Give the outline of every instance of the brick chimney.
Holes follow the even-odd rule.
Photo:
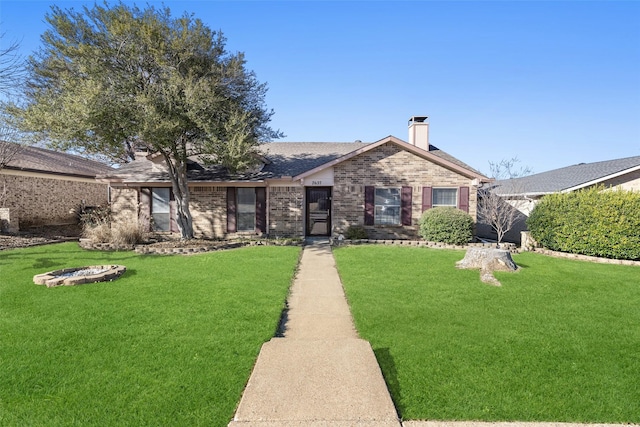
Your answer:
[[[428,131],[429,125],[427,116],[414,116],[409,119],[408,127],[409,133],[409,138],[408,142],[413,145],[424,150],[429,151],[429,144]]]

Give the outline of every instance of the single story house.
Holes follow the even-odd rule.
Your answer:
[[[429,144],[427,117],[412,117],[409,122],[409,143],[390,135],[374,143],[307,143],[277,142],[264,144],[261,164],[252,170],[233,175],[223,168],[203,165],[196,158],[188,163],[188,173],[191,211],[196,238],[226,238],[255,234],[272,237],[338,236],[352,226],[363,225],[371,239],[403,239],[416,238],[418,234],[418,221],[423,211],[434,206],[454,206],[476,217],[477,186],[489,179],[459,160]],[[110,183],[112,212],[117,221],[149,221],[156,230],[177,232],[172,190],[164,162],[158,156],[144,155],[101,178]]]
[[[490,185],[505,202],[517,207],[520,212],[518,220],[512,230],[505,235],[505,241],[520,243],[520,233],[527,230],[526,221],[531,211],[543,196],[556,193],[565,193],[600,185],[606,188],[617,188],[625,190],[640,191],[640,156],[589,163],[583,163],[517,178],[496,181]],[[495,233],[487,226],[483,224],[478,224],[478,233],[480,237],[495,238]]]
[[[2,153],[10,153],[0,168],[0,207],[8,218],[4,218],[5,228],[14,232],[21,228],[38,226],[72,224],[77,222],[74,210],[81,205],[92,206],[107,205],[109,188],[106,183],[96,181],[96,176],[110,173],[111,167],[102,163],[74,155],[32,146],[19,146],[13,143],[0,141],[4,148]]]

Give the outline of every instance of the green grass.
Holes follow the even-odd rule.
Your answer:
[[[226,426],[232,417],[261,346],[274,335],[298,258],[299,247],[255,247],[191,256],[142,256],[129,252],[91,252],[80,250],[75,242],[0,252],[0,426],[94,426],[129,425],[134,426],[187,425]],[[32,284],[33,275],[60,268],[109,263],[126,265],[128,271],[116,281],[70,287],[48,288]]]
[[[504,286],[496,287],[479,282],[479,271],[457,270],[454,263],[464,257],[463,251],[399,247],[360,246],[336,249],[335,256],[359,334],[371,342],[395,402],[403,419],[640,423],[640,267],[596,264],[547,257],[532,253],[515,254],[514,259],[522,268],[516,273],[495,273]]]

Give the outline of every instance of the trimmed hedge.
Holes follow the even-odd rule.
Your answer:
[[[473,237],[473,218],[467,213],[452,207],[435,207],[424,212],[419,221],[421,237],[427,241],[440,242],[456,245],[464,245],[470,242]]]
[[[553,194],[544,197],[535,207],[527,220],[527,224],[533,238],[545,248],[557,251],[617,259],[640,260],[640,193],[620,190],[606,191],[604,187],[599,186],[571,193]]]

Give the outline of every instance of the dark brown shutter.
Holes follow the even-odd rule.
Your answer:
[[[140,220],[144,227],[147,231],[151,231],[151,214],[152,216],[151,207],[151,189],[146,187],[140,189],[140,208],[139,216]]]
[[[236,203],[236,194],[235,187],[228,187],[227,190],[227,232],[237,232],[236,223],[236,212],[237,208]]]
[[[458,205],[459,209],[463,211],[468,213],[469,211],[469,187],[463,186],[464,187],[459,187],[458,198],[459,196]]]
[[[403,186],[401,190],[401,221],[402,225],[406,226],[410,226],[412,223],[412,187],[407,186]]]
[[[432,187],[423,187],[422,190],[422,210],[423,212],[429,209],[431,209],[432,205]]]
[[[256,230],[261,233],[266,233],[266,189],[263,187],[256,187]]]
[[[364,221],[365,225],[374,225],[375,198],[375,187],[371,186],[365,186],[365,204]]]

